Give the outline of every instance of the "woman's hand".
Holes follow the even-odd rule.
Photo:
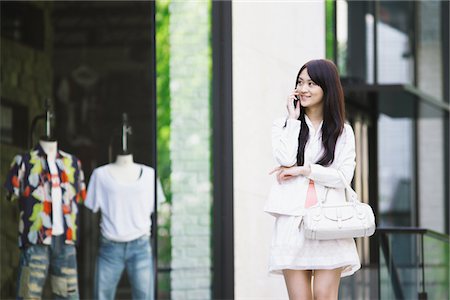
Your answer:
[[[285,167],[281,166],[276,168],[269,173],[269,175],[275,173],[276,171],[277,180],[280,184],[286,181],[294,178],[298,176],[306,176],[310,174],[310,168],[306,166],[301,166]]]
[[[296,101],[297,100],[300,93],[296,90],[294,90],[292,94],[288,96],[287,103],[287,108],[289,116],[289,118],[297,120],[299,118],[300,114],[300,101]],[[297,103],[295,108],[294,104],[294,101]]]

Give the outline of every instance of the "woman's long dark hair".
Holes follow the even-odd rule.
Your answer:
[[[324,166],[328,166],[334,161],[335,149],[337,140],[341,133],[344,127],[345,114],[344,95],[337,68],[333,62],[329,60],[320,59],[318,60],[311,60],[302,66],[297,75],[295,86],[297,86],[301,72],[306,69],[312,81],[321,87],[323,91],[323,113],[322,136],[322,142],[324,149],[323,155],[316,163]],[[309,129],[305,121],[305,108],[301,106],[301,112],[299,118],[301,122],[301,127],[298,139],[297,166],[304,166],[304,153],[306,144],[309,138]]]

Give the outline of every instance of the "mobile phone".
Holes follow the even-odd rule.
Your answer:
[[[294,108],[296,108],[299,101],[298,95],[297,97],[296,95],[293,103],[294,104]]]

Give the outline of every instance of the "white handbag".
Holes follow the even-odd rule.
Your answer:
[[[346,181],[342,173],[338,171],[341,179],[345,186],[346,201],[336,204],[326,204],[326,198],[328,191],[328,187],[324,199],[313,206],[306,209],[306,213],[302,220],[306,237],[310,239],[323,240],[361,237],[374,235],[375,227],[375,217],[371,207],[368,204],[362,203],[357,199],[357,194]]]

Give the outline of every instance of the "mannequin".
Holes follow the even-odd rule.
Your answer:
[[[51,121],[53,114],[50,107],[48,99],[45,106],[46,114],[39,115],[32,121],[31,138],[33,134],[33,130],[38,120],[45,118],[45,134],[40,139],[37,145],[28,152],[16,155],[6,179],[5,186],[8,200],[18,199],[19,205],[19,241],[20,255],[18,272],[17,299],[41,299],[46,278],[50,276],[52,283],[52,291],[55,298],[62,299],[79,299],[77,272],[76,249],[76,245],[78,234],[77,226],[78,204],[85,199],[86,192],[83,173],[79,159],[68,153],[58,150],[58,141],[51,136]],[[48,273],[41,272],[48,269]]]
[[[131,183],[136,181],[140,178],[142,170],[141,165],[134,163],[132,154],[123,154],[117,156],[115,162],[108,165],[108,170],[114,179],[122,183]]]
[[[115,162],[107,165],[108,171],[112,176],[115,179],[119,182],[124,183],[131,183],[136,181],[140,178],[142,171],[142,167],[138,164],[134,163],[133,156],[132,154],[128,152],[128,135],[132,133],[131,127],[128,124],[128,117],[125,112],[122,116],[122,153],[117,156]]]
[[[52,231],[52,236],[58,236],[64,234],[64,226],[62,206],[62,191],[60,186],[60,182],[58,169],[56,164],[56,160],[58,148],[57,140],[52,137],[51,121],[54,117],[54,115],[50,108],[49,100],[47,100],[46,104],[46,122],[45,127],[46,129],[45,136],[41,137],[39,143],[43,150],[47,156],[47,160],[48,170],[51,175],[52,189],[51,188],[52,208],[52,222],[53,226]]]
[[[60,235],[64,233],[64,226],[62,206],[62,192],[60,186],[60,181],[58,175],[58,170],[56,164],[56,159],[58,148],[58,144],[56,140],[47,136],[48,137],[42,137],[39,142],[40,145],[47,156],[47,162],[49,171],[51,175],[52,184],[53,186],[51,190],[52,204],[52,224],[53,222],[52,236],[56,236]]]
[[[47,155],[48,159],[52,159],[54,160],[56,158],[57,148],[58,145],[56,140],[51,140],[41,139],[39,142],[40,145],[44,151]]]
[[[152,254],[150,241],[151,221],[151,215],[154,210],[154,193],[155,171],[151,167],[133,162],[133,156],[128,150],[128,136],[131,132],[131,128],[128,124],[127,114],[123,114],[122,131],[122,150],[114,162],[95,168],[91,176],[85,206],[95,212],[102,211],[100,225],[101,233],[96,265],[96,272],[94,286],[94,299],[115,299],[116,289],[122,273],[126,267],[131,285],[133,299],[154,299]]]

